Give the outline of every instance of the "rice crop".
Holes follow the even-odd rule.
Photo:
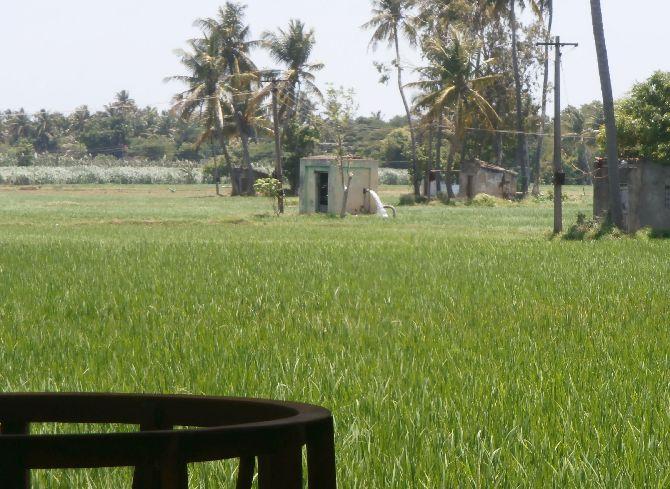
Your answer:
[[[339,483],[342,488],[542,487],[666,487],[670,478],[670,390],[670,340],[667,323],[670,282],[669,242],[663,240],[623,238],[581,243],[548,238],[553,209],[547,200],[490,206],[430,205],[400,208],[396,221],[360,216],[341,220],[324,216],[297,216],[297,200],[289,199],[287,216],[275,218],[266,199],[216,198],[205,186],[153,187],[78,186],[27,191],[0,186],[0,383],[4,391],[102,391],[183,393],[263,397],[311,402],[329,407],[335,415]],[[38,487],[129,487],[131,470],[37,472]],[[232,463],[195,465],[190,470],[193,487],[232,487]],[[566,204],[566,220],[588,210],[590,194],[574,187]],[[380,196],[392,205],[405,190],[385,187]]]

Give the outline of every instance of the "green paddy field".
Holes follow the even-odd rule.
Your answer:
[[[274,217],[268,199],[218,198],[205,186],[0,187],[0,384],[3,391],[101,391],[182,393],[263,397],[309,402],[329,407],[335,415],[339,482],[341,488],[558,487],[670,487],[670,241],[643,237],[571,242],[550,237],[552,206],[547,199],[516,204],[399,207],[397,220],[357,217],[297,216],[297,200],[291,200],[286,217]],[[35,487],[130,487],[130,469],[36,472]],[[191,467],[193,487],[233,487],[235,466],[228,462]],[[566,204],[566,225],[590,210],[590,190],[571,186]],[[394,204],[407,189],[387,187],[381,193],[384,200]],[[77,430],[81,427],[38,427],[34,430]]]

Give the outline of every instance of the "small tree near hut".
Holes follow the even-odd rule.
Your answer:
[[[352,157],[345,152],[345,140],[350,131],[358,107],[355,101],[355,93],[353,89],[336,88],[329,86],[326,93],[324,120],[324,135],[332,140],[335,147],[335,151],[341,184],[344,192],[344,197],[340,217],[345,218],[348,198],[348,192],[351,181],[354,175],[349,170],[349,162]]]
[[[278,179],[272,178],[263,178],[255,181],[254,185],[254,189],[257,194],[271,199],[273,210],[276,215],[280,215],[279,209],[277,205],[278,199],[282,189],[282,183]]]

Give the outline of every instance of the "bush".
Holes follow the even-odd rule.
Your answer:
[[[501,204],[505,204],[504,200],[483,193],[476,195],[473,199],[466,202],[466,205],[470,206],[481,207],[495,207]]]
[[[399,205],[402,206],[412,206],[416,204],[417,200],[414,194],[404,194],[400,196]]]
[[[577,216],[576,223],[572,225],[562,237],[562,239],[569,241],[595,240],[606,237],[613,238],[619,238],[623,236],[623,232],[614,226],[609,219],[604,220],[588,219],[585,214],[580,212]]]
[[[193,167],[175,168],[149,167],[117,167],[113,168],[90,166],[64,167],[0,167],[0,178],[4,183],[12,185],[78,184],[180,184],[203,183],[202,169]]]
[[[427,203],[428,199],[423,196],[418,196],[418,197],[413,194],[404,194],[400,196],[399,205],[402,206],[414,206],[412,205]]]
[[[29,140],[21,138],[17,143],[11,150],[11,154],[13,155],[16,160],[16,164],[21,167],[32,166],[34,162],[35,158],[35,150],[32,144]]]
[[[406,170],[402,170],[386,168],[379,168],[379,183],[383,185],[411,185],[409,174]]]
[[[257,194],[262,196],[269,197],[272,201],[272,207],[275,213],[279,215],[279,211],[277,207],[277,201],[283,186],[279,180],[274,178],[262,178],[255,181],[254,185],[254,189]]]
[[[195,144],[191,143],[183,143],[179,148],[175,154],[175,157],[180,160],[201,161],[203,157],[198,148]]]
[[[101,154],[94,156],[89,155],[79,156],[72,154],[42,153],[38,154],[32,153],[33,159],[33,166],[40,167],[77,167],[92,166],[102,168],[147,168],[151,167],[156,168],[179,168],[192,165],[198,163],[192,160],[163,160],[151,161],[145,158],[136,157],[120,159],[112,155],[105,155]],[[19,166],[17,156],[10,149],[8,152],[0,153],[0,167],[14,167]]]
[[[76,142],[66,142],[61,145],[61,148],[65,156],[76,159],[83,159],[88,156],[88,152],[86,147],[84,144]]]
[[[215,158],[206,162],[202,169],[203,174],[206,179],[207,183],[216,183],[217,181],[221,181],[224,175],[228,176],[228,169],[223,161]]]
[[[143,157],[153,161],[164,159],[172,159],[175,153],[175,146],[173,141],[169,138],[165,136],[151,136],[147,138],[135,138],[130,141],[129,155],[133,157]]]

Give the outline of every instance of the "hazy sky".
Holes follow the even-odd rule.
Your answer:
[[[1,0],[0,5],[0,42],[3,64],[0,74],[0,107],[33,111],[43,108],[68,112],[83,103],[96,110],[111,100],[115,92],[127,89],[139,104],[167,108],[171,97],[180,87],[176,83],[164,84],[163,77],[181,72],[173,50],[198,33],[192,25],[195,18],[213,15],[222,0]],[[390,59],[387,50],[367,51],[369,33],[359,29],[369,16],[370,6],[368,0],[248,0],[248,18],[254,35],[286,24],[290,18],[300,18],[316,29],[318,44],[314,59],[326,63],[326,69],[318,76],[321,81],[356,88],[362,115],[379,110],[387,117],[403,111],[396,88],[380,86],[372,61]],[[624,94],[636,80],[641,80],[657,69],[670,70],[670,57],[664,52],[670,42],[666,21],[670,16],[670,0],[638,0],[633,3],[620,0],[602,0],[615,95]],[[558,0],[556,10],[555,32],[566,41],[579,42],[581,47],[567,52],[564,61],[564,103],[578,104],[600,97],[588,0]],[[403,50],[408,63],[419,64],[418,56],[405,46]],[[272,65],[260,51],[255,57],[262,68]]]

